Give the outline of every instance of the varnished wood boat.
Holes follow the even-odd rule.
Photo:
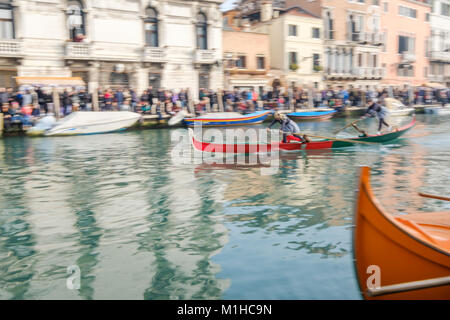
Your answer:
[[[310,150],[327,149],[347,147],[352,146],[359,142],[384,143],[397,139],[413,127],[415,123],[415,117],[408,125],[406,125],[396,130],[379,135],[371,135],[363,137],[348,139],[344,141],[328,140],[313,141],[308,143],[285,143],[279,142],[267,144],[222,144],[200,141],[195,138],[192,129],[189,129],[190,138],[194,148],[200,151],[216,153],[233,153],[237,154],[242,153],[248,154],[253,153],[276,151],[289,151]]]
[[[192,127],[197,125],[201,125],[206,127],[235,126],[242,126],[258,124],[262,123],[267,117],[274,112],[271,110],[264,110],[262,111],[257,111],[246,115],[242,115],[238,113],[224,112],[207,114],[196,118],[188,118],[184,119],[184,123],[188,126]]]
[[[288,117],[296,121],[307,121],[318,120],[316,121],[322,120],[326,120],[331,118],[338,112],[335,110],[328,110],[326,111],[322,111],[300,112],[296,112],[287,114]]]
[[[391,300],[402,299],[450,299],[450,212],[419,213],[397,216],[393,216],[385,210],[373,195],[370,183],[370,168],[364,166],[361,171],[354,223],[353,246],[355,270],[362,295],[365,299],[387,299]]]

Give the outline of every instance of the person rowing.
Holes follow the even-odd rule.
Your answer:
[[[388,130],[391,130],[391,126],[385,121],[385,117],[389,114],[387,108],[377,103],[377,101],[373,98],[368,98],[367,102],[369,107],[367,109],[364,115],[361,119],[364,119],[370,117],[375,117],[375,116],[379,119],[379,123],[378,130],[377,134],[380,135],[383,124],[388,127]]]
[[[301,135],[299,126],[292,120],[285,115],[277,111],[274,114],[274,119],[267,129],[269,131],[275,123],[280,123],[281,127],[280,130],[283,134],[283,144],[291,141],[295,141],[309,143],[310,141],[306,135]],[[290,134],[288,137],[288,132]]]

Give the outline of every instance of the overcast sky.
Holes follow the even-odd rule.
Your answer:
[[[221,6],[222,11],[228,10],[232,8],[233,1],[234,2],[237,0],[225,0],[223,4]]]

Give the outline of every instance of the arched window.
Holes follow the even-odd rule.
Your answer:
[[[158,32],[158,25],[157,12],[154,8],[148,7],[146,10],[146,17],[144,21],[145,31],[145,41],[147,46],[156,47],[160,46],[159,45]]]
[[[197,39],[197,48],[206,50],[207,48],[207,19],[205,14],[201,13],[199,13],[197,17],[196,31]]]
[[[86,34],[85,27],[85,20],[82,3],[78,0],[69,0],[67,10],[67,24],[69,29],[70,35],[70,39],[77,42],[82,42]]]
[[[8,0],[0,0],[0,39],[13,39],[14,37],[14,33],[13,12],[12,7],[10,3],[12,1]]]

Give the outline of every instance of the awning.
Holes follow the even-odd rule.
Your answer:
[[[84,81],[79,77],[15,77],[16,83],[19,86],[23,85],[40,86],[51,86],[66,87],[70,87],[85,86]]]
[[[446,86],[442,84],[438,83],[426,83],[422,86],[433,88],[437,88],[437,89],[441,88],[442,89],[446,88]]]

